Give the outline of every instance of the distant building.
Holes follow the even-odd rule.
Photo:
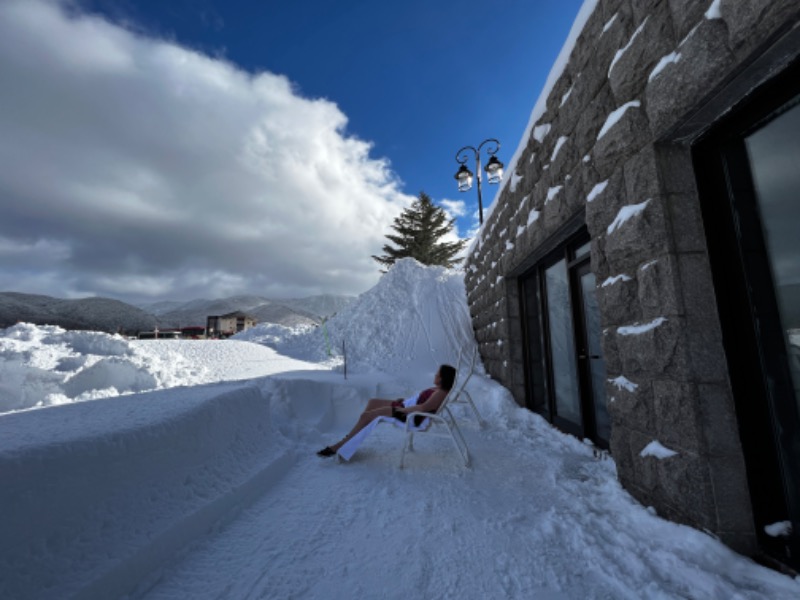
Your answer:
[[[180,328],[181,337],[185,339],[206,339],[206,328],[202,326],[188,326]]]
[[[536,113],[502,189],[467,259],[465,283],[474,330],[487,371],[511,391],[516,400],[563,430],[611,451],[622,486],[664,517],[708,531],[739,551],[800,569],[800,172],[800,4],[795,0],[648,1],[598,0]]]
[[[206,334],[208,338],[226,338],[242,331],[249,329],[257,324],[256,319],[240,311],[236,311],[225,315],[217,316],[207,316]]]

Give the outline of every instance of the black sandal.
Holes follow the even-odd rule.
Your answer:
[[[335,455],[337,451],[335,451],[329,447],[326,447],[321,450],[317,452],[317,455],[321,457],[330,457]]]

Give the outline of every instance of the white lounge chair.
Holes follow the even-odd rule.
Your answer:
[[[466,385],[472,376],[477,358],[478,353],[476,345],[473,350],[472,355],[468,369],[462,368],[460,364],[463,351],[460,354],[456,367],[459,375],[464,375],[463,379],[459,385],[455,394],[450,402],[454,404],[461,403],[467,403],[476,417],[482,429],[486,424],[474,403],[469,392],[466,389]]]
[[[401,454],[399,467],[404,469],[404,460],[407,451],[413,450],[413,438],[415,433],[435,433],[439,426],[444,428],[456,447],[464,462],[465,467],[469,467],[470,459],[469,451],[464,438],[453,415],[448,406],[463,388],[463,384],[459,384],[456,380],[453,387],[443,401],[436,413],[414,412],[410,414],[404,425],[406,435]],[[411,416],[425,416],[426,418],[418,428],[412,424],[416,420]],[[464,379],[465,384],[468,377]]]
[[[465,440],[448,405],[455,398],[464,391],[464,386],[471,376],[471,372],[466,374],[460,383],[459,378],[461,373],[457,370],[453,386],[438,409],[436,413],[416,412],[411,413],[405,422],[391,417],[377,417],[340,447],[337,453],[337,459],[349,460],[367,437],[378,424],[385,422],[404,429],[406,435],[401,454],[399,467],[404,468],[404,460],[406,452],[413,449],[413,437],[415,433],[434,432],[444,429],[444,433],[448,434],[462,458],[466,467],[470,461],[469,453]],[[404,400],[404,406],[416,405],[417,396],[413,396]],[[426,417],[419,425],[415,425],[416,417]]]

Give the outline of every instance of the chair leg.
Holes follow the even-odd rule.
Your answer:
[[[468,447],[462,433],[459,428],[455,419],[450,411],[446,407],[446,416],[443,420],[448,429],[455,446],[464,461],[465,468],[469,466],[469,452]]]
[[[482,429],[486,424],[485,420],[483,419],[473,401],[468,391],[464,390],[462,392],[466,398],[473,411],[478,421]]]

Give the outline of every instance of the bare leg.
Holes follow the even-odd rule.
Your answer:
[[[348,440],[376,418],[380,416],[392,416],[392,400],[375,399],[371,399],[362,413],[354,426],[348,434],[337,443],[330,446],[331,450],[336,451]]]

